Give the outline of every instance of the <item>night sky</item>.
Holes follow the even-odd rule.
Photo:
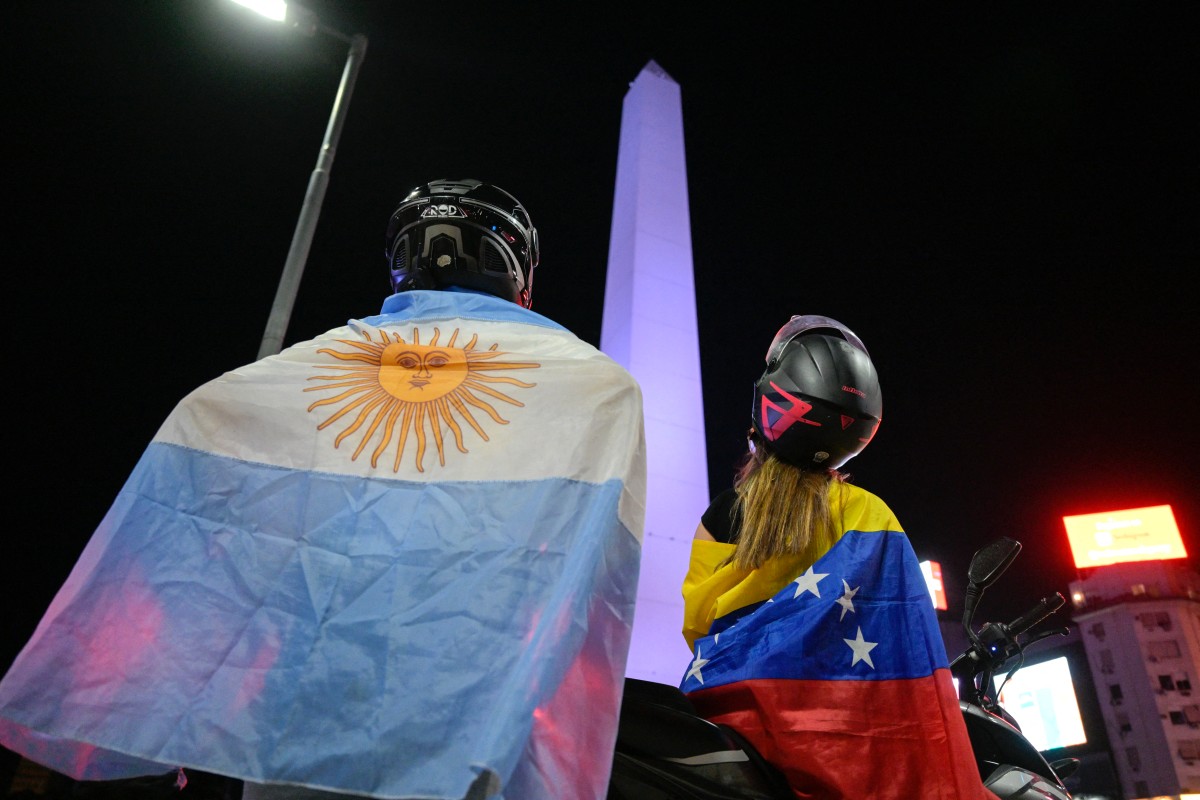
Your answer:
[[[477,177],[505,188],[525,203],[542,238],[533,307],[598,346],[622,101],[630,83],[651,59],[681,85],[696,293],[700,341],[711,490],[728,486],[749,422],[751,391],[771,336],[794,313],[819,313],[844,321],[864,339],[880,374],[885,410],[877,438],[846,469],[893,508],[922,558],[941,560],[956,609],[970,553],[1000,535],[1025,543],[1009,578],[983,600],[981,612],[1009,618],[1076,577],[1061,516],[1170,503],[1190,554],[1200,553],[1197,318],[1197,20],[1194,4],[1121,2],[877,3],[722,4],[430,3],[309,0],[325,24],[369,39],[285,345],[378,311],[388,290],[382,250],[385,220],[410,187],[436,177]],[[191,388],[255,358],[345,61],[346,45],[327,36],[303,37],[224,0],[18,0],[6,7],[6,295],[22,340],[8,369],[11,514],[3,572],[3,669],[24,643],[161,421]],[[703,508],[678,524],[689,535]]]

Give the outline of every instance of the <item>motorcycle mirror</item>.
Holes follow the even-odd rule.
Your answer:
[[[973,556],[968,569],[968,576],[970,583],[975,585],[982,589],[986,588],[996,581],[1018,555],[1022,547],[1021,543],[1011,538],[1003,537],[979,550]]]
[[[998,579],[1020,552],[1022,545],[1016,540],[1007,537],[1003,537],[975,552],[968,567],[969,584],[964,595],[963,624],[964,630],[973,643],[980,645],[979,639],[971,626],[977,604],[984,590]]]

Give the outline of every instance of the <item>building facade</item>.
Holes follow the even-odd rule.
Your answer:
[[[1087,663],[1124,798],[1181,798],[1200,791],[1200,577],[1183,559],[1116,564],[1084,570],[1070,586],[1074,622],[1083,643]]]

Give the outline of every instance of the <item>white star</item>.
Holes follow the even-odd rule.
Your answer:
[[[806,572],[793,581],[798,585],[794,595],[794,599],[799,597],[802,592],[809,591],[815,596],[819,598],[820,594],[817,585],[822,578],[826,577],[829,573],[814,573],[811,565]]]
[[[843,607],[839,621],[843,620],[846,612],[854,612],[853,598],[861,587],[857,587],[852,590],[844,579],[842,581],[844,589],[844,593],[842,597],[838,598],[835,602]]]
[[[864,661],[874,670],[874,665],[868,653],[876,647],[878,643],[867,642],[863,638],[861,627],[859,627],[857,633],[856,639],[844,639],[844,642],[852,649],[854,654],[851,665],[852,667],[860,661]]]
[[[699,647],[697,647],[696,655],[685,678],[695,677],[699,683],[703,684],[703,678],[701,673],[701,669],[709,660],[701,658]]]

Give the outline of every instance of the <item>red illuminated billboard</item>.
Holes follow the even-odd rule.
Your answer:
[[[925,578],[935,608],[943,611],[948,609],[947,599],[945,594],[940,563],[935,561],[921,561],[920,567]]]
[[[1083,568],[1129,562],[1183,558],[1187,556],[1176,521],[1169,504],[1149,507],[1063,517],[1076,567]]]

